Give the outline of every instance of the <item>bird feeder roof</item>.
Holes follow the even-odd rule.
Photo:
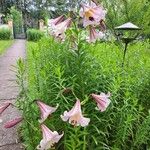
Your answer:
[[[129,23],[126,23],[120,26],[114,28],[117,30],[140,30],[140,28],[132,23],[131,22],[127,22]]]

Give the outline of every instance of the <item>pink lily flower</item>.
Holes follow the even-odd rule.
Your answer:
[[[91,119],[83,117],[81,110],[81,107],[80,100],[77,100],[74,106],[69,112],[65,111],[63,115],[61,115],[61,119],[66,122],[67,121],[69,120],[69,123],[75,126],[77,126],[81,125],[83,127],[87,126],[89,124],[90,120]]]
[[[60,23],[64,20],[64,16],[62,15],[54,19],[48,19],[48,26],[50,26],[51,27],[56,25]]]
[[[4,103],[1,107],[0,105],[0,115],[12,104],[9,102]]]
[[[55,112],[58,107],[58,104],[56,107],[52,107],[40,101],[36,101],[37,104],[40,110],[41,114],[41,119],[38,121],[41,123],[43,123],[48,117],[49,116],[54,112]]]
[[[24,119],[21,117],[17,118],[16,118],[12,120],[7,122],[4,126],[6,128],[12,128],[13,127],[22,121]]]
[[[65,38],[65,32],[67,29],[71,24],[71,18],[69,18],[64,21],[60,23],[55,26],[52,32],[53,32],[54,37],[58,38],[59,39],[64,40]]]
[[[90,27],[90,35],[88,41],[90,43],[94,43],[97,41],[95,40],[102,39],[104,37],[104,33],[100,32],[97,32],[95,28],[91,26]]]
[[[79,14],[83,19],[83,26],[85,27],[89,25],[97,25],[101,22],[100,21],[105,19],[106,11],[107,10],[103,10],[105,9],[101,6],[96,5],[94,2],[91,2],[91,3],[87,5],[83,4],[81,4],[82,9],[81,7]]]
[[[62,138],[63,134],[59,135],[57,131],[52,132],[48,127],[43,124],[44,125],[41,125],[42,132],[43,134],[43,138],[40,143],[37,147],[38,150],[47,150],[53,147],[55,143],[59,143],[57,142]]]
[[[110,93],[106,94],[104,93],[99,94],[101,95],[91,94],[91,95],[93,99],[97,102],[97,105],[100,111],[102,112],[106,110],[106,109],[109,105],[111,101],[110,102],[109,96],[110,98]]]

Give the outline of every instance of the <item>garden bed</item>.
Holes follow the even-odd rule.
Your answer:
[[[58,108],[51,117],[44,122],[52,131],[56,130],[60,133],[65,133],[61,141],[54,146],[57,150],[75,150],[82,149],[86,150],[115,149],[122,149],[126,150],[131,148],[141,150],[148,147],[149,135],[150,116],[148,112],[150,105],[149,101],[150,95],[149,91],[150,83],[150,74],[149,43],[145,41],[130,45],[124,68],[122,65],[122,61],[123,49],[113,43],[98,43],[94,45],[85,43],[81,44],[80,50],[74,51],[69,47],[68,43],[60,43],[50,38],[45,38],[37,43],[29,42],[27,44],[27,74],[28,86],[25,92],[22,84],[22,88],[25,102],[20,103],[20,107],[23,108],[23,112],[25,120],[22,127],[22,134],[24,142],[28,150],[32,150],[36,148],[41,139],[40,125],[38,121],[39,111],[35,100],[41,101],[53,107],[59,104]],[[74,127],[62,121],[60,116],[65,110],[69,110],[74,104],[77,98],[80,99],[84,116],[92,119],[86,128],[78,127]],[[111,92],[111,104],[105,112],[101,112],[96,109],[96,105],[90,95],[93,93],[99,93],[101,92]]]

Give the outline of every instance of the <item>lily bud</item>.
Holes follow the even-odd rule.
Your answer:
[[[4,126],[6,128],[12,128],[13,127],[22,121],[24,119],[21,117],[17,118],[16,118],[12,120],[7,122]]]

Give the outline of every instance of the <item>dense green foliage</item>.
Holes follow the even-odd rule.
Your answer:
[[[0,31],[0,40],[8,40],[12,38],[12,31],[9,29],[5,28],[1,28]]]
[[[6,49],[10,47],[13,42],[13,40],[0,40],[0,54],[2,54]]]
[[[36,29],[28,29],[27,32],[27,40],[30,41],[37,41],[41,39],[44,35],[45,34],[41,31]]]
[[[144,150],[150,148],[150,114],[148,109],[150,108],[150,94],[149,90],[150,84],[150,46],[148,42],[141,42],[131,45],[130,45],[126,61],[124,68],[122,68],[122,49],[112,43],[98,43],[95,45],[91,45],[80,40],[75,50],[70,48],[70,44],[66,42],[62,44],[51,39],[45,38],[37,43],[33,43],[29,42],[27,46],[28,47],[27,58],[27,74],[24,74],[25,66],[21,61],[18,65],[20,69],[18,73],[19,80],[22,90],[21,95],[22,99],[19,100],[19,106],[22,108],[25,121],[22,128],[23,139],[28,150],[34,150],[40,141],[42,136],[39,129],[40,127],[37,119],[39,116],[39,112],[34,100],[39,99],[52,106],[56,106],[57,102],[59,105],[59,109],[44,123],[51,129],[60,132],[64,131],[64,137],[56,146],[56,150],[104,150],[108,149],[115,150]],[[82,108],[84,116],[92,118],[89,126],[85,128],[79,127],[74,127],[60,119],[60,115],[66,110],[69,110],[75,102],[76,98],[80,99],[82,103]],[[92,93],[106,92],[111,91],[111,104],[107,110],[102,113],[95,109],[96,105],[89,95]],[[70,93],[64,94],[62,91],[66,88],[71,88],[74,94]],[[26,78],[28,82],[28,87],[26,87],[23,78]]]

